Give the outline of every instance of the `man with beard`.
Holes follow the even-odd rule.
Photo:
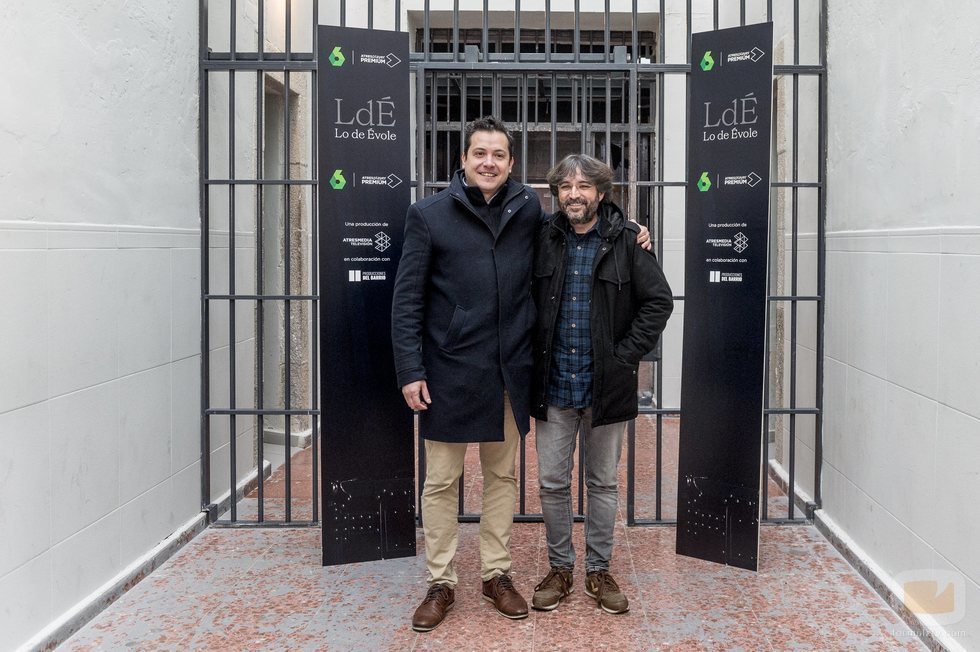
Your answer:
[[[392,313],[392,341],[398,382],[408,407],[419,412],[419,435],[424,441],[426,467],[421,502],[429,587],[413,616],[412,628],[425,632],[438,626],[455,603],[458,487],[468,443],[478,443],[483,481],[480,545],[482,596],[508,619],[527,618],[527,603],[513,584],[509,546],[517,491],[514,459],[522,438],[529,430],[534,308],[530,293],[534,234],[546,218],[534,190],[510,177],[514,162],[512,136],[501,121],[487,116],[466,124],[460,167],[447,189],[414,203],[407,212],[403,251],[395,282]],[[642,231],[641,246],[650,247],[649,234]]]
[[[626,423],[637,416],[637,370],[640,359],[655,347],[673,308],[672,292],[654,255],[636,244],[637,224],[626,220],[621,210],[611,201],[612,169],[589,155],[569,155],[548,172],[550,192],[557,197],[560,210],[537,231],[533,292],[538,311],[535,334],[532,414],[535,418],[541,506],[546,526],[550,571],[535,589],[531,606],[541,610],[553,610],[571,591],[575,552],[572,544],[571,475],[577,434],[582,444],[588,501],[585,525],[585,591],[606,612],[616,614],[628,612],[629,602],[609,572],[617,507],[617,473]]]

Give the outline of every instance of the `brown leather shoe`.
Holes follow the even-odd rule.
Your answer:
[[[500,575],[483,582],[483,598],[493,603],[497,612],[510,619],[521,619],[528,617],[528,608],[527,603],[514,587],[509,575]]]
[[[440,624],[448,612],[455,604],[455,591],[449,585],[442,583],[434,583],[429,588],[425,597],[413,615],[412,626],[413,630],[423,632],[430,631]]]

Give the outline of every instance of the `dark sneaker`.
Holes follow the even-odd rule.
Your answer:
[[[440,624],[448,612],[455,604],[454,589],[443,583],[435,583],[430,586],[424,599],[413,615],[412,626],[413,630],[423,632],[430,631]]]
[[[585,586],[585,593],[595,599],[598,605],[606,612],[612,614],[620,614],[629,611],[629,601],[622,592],[613,578],[607,571],[595,571],[587,575]]]
[[[553,610],[558,606],[561,600],[572,592],[572,570],[564,568],[552,567],[544,579],[536,586],[532,599],[532,607],[537,610]]]
[[[527,603],[514,587],[509,575],[500,575],[483,582],[482,594],[484,599],[492,602],[498,613],[510,619],[519,619],[526,618],[528,614]]]

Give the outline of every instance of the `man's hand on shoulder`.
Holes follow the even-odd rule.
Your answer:
[[[652,251],[652,242],[651,242],[649,229],[645,226],[636,222],[641,230],[637,236],[636,244],[640,245],[645,251]]]
[[[427,384],[425,380],[420,380],[409,383],[402,387],[402,393],[408,407],[413,410],[426,410],[429,404],[431,404],[431,399],[427,388]]]

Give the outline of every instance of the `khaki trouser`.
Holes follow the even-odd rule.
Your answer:
[[[511,559],[509,548],[517,490],[515,471],[515,456],[520,443],[520,436],[508,397],[505,393],[504,408],[504,442],[479,442],[481,466],[484,481],[480,525],[481,578],[484,582],[497,575],[510,573]],[[468,444],[440,442],[425,440],[426,474],[422,496],[422,511],[429,584],[440,582],[455,587],[458,580],[453,563],[458,541],[458,481],[463,469],[465,456]]]

